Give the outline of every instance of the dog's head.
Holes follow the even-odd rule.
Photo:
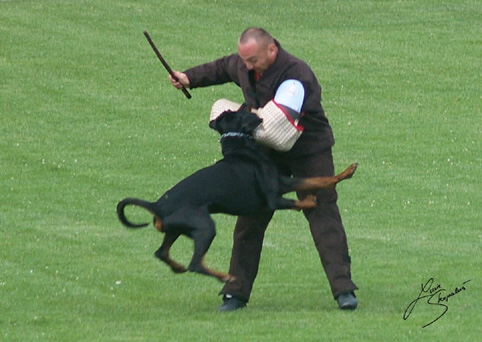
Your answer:
[[[209,127],[217,131],[221,134],[232,133],[241,133],[249,135],[252,135],[253,131],[262,123],[262,119],[261,119],[256,115],[252,113],[245,107],[241,107],[238,111],[226,111],[213,120],[209,123]]]

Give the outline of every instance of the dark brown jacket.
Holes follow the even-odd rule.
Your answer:
[[[297,79],[303,84],[305,91],[305,97],[302,109],[303,115],[300,123],[305,129],[300,138],[288,153],[292,157],[314,153],[330,148],[334,143],[334,139],[332,131],[321,104],[321,87],[309,66],[304,62],[288,53],[276,41],[279,51],[277,57],[273,65],[262,75],[258,81],[254,81],[254,71],[248,71],[242,60],[237,53],[216,60],[184,71],[190,81],[190,88],[202,87],[233,82],[242,89],[246,104],[254,108],[259,108],[265,106],[267,102],[274,98],[276,91],[283,81],[290,79]]]

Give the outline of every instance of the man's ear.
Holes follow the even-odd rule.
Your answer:
[[[278,48],[274,43],[270,43],[267,48],[269,57],[274,60],[276,57],[278,53]]]

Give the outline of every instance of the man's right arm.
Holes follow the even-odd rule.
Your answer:
[[[173,86],[178,89],[182,89],[182,87],[189,88],[190,86],[190,81],[187,75],[184,73],[177,71],[173,71],[173,73],[176,78],[175,78],[170,75],[169,76],[170,81]]]
[[[179,82],[173,81],[171,76],[171,82],[175,87],[179,89],[181,84],[186,87],[193,88],[203,87],[231,82],[238,83],[237,71],[239,58],[237,54],[223,57],[211,62],[207,63],[188,69],[183,72],[174,72],[174,75],[178,77]]]

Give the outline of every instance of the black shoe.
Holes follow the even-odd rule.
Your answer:
[[[355,310],[357,307],[358,302],[356,298],[352,292],[348,292],[350,293],[344,293],[338,296],[337,301],[340,309],[345,310]]]
[[[218,311],[223,312],[229,312],[245,308],[247,304],[247,303],[235,297],[231,297],[225,296],[223,298],[223,304],[219,307]]]

